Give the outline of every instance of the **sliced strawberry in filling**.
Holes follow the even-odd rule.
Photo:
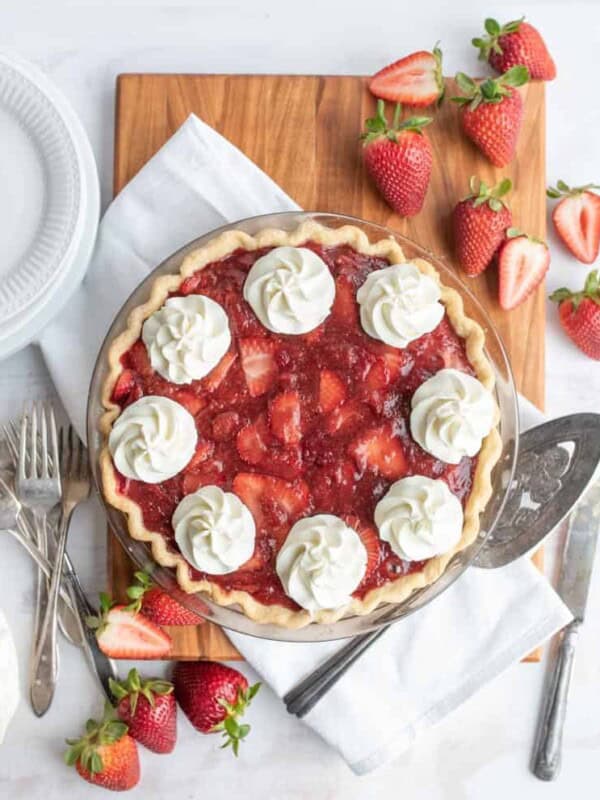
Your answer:
[[[332,411],[327,417],[325,423],[325,428],[328,433],[332,434],[349,429],[352,425],[357,426],[369,416],[369,411],[364,404],[357,400],[353,399],[347,401]]]
[[[249,509],[253,516],[258,529],[269,533],[278,538],[286,534],[293,523],[308,507],[310,496],[308,487],[304,481],[300,480],[289,482],[271,476],[258,473],[238,473],[233,482],[233,490]]]
[[[215,391],[221,384],[227,375],[231,367],[237,358],[237,353],[233,351],[228,351],[223,357],[213,370],[204,378],[204,385],[207,390],[211,392]]]
[[[325,369],[320,372],[319,381],[319,410],[323,413],[327,413],[331,411],[341,404],[346,399],[346,387],[344,382],[337,373],[331,370]]]
[[[271,401],[270,408],[270,420],[271,430],[279,440],[285,444],[295,444],[301,441],[302,437],[301,422],[301,407],[299,395],[297,391],[287,391],[278,395]]]
[[[406,458],[400,441],[392,435],[388,427],[383,427],[369,430],[355,439],[349,447],[349,452],[354,458],[359,468],[363,471],[368,469],[390,480],[395,480],[406,474],[407,468]]]
[[[270,432],[267,423],[265,415],[263,413],[253,422],[242,428],[237,435],[236,442],[236,447],[241,458],[248,463],[255,465],[260,464],[269,451]]]
[[[126,354],[128,365],[139,374],[145,377],[151,375],[154,371],[150,363],[150,360],[145,346],[142,340],[138,339],[133,345]]]
[[[334,303],[332,307],[331,314],[332,318],[342,324],[349,326],[353,326],[357,323],[358,317],[358,305],[356,299],[356,292],[353,282],[343,276],[339,276],[336,280],[336,293]]]
[[[354,530],[360,537],[367,553],[367,562],[363,581],[376,569],[380,562],[381,548],[381,541],[374,526],[369,525],[354,515],[344,515],[343,518],[347,525]]]
[[[274,383],[278,370],[275,355],[277,348],[276,343],[271,340],[263,338],[248,338],[239,340],[239,347],[242,367],[249,393],[253,397],[257,397],[267,392]]]

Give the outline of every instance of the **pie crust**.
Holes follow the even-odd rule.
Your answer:
[[[122,409],[110,399],[122,368],[120,358],[140,337],[143,322],[164,303],[170,293],[178,289],[184,280],[214,261],[218,261],[239,248],[249,251],[264,247],[300,246],[310,240],[325,246],[346,244],[361,254],[386,258],[391,264],[407,261],[398,242],[389,237],[372,244],[362,230],[350,224],[333,230],[308,220],[292,232],[267,228],[253,237],[239,230],[227,231],[185,257],[178,274],[158,277],[153,285],[148,301],[131,312],[126,330],[113,341],[108,352],[109,372],[103,387],[102,398],[105,411],[100,420],[100,429],[105,442],[100,457],[103,490],[106,501],[127,515],[129,534],[135,539],[149,543],[156,563],[175,569],[179,585],[188,593],[205,592],[215,603],[226,606],[237,605],[251,620],[291,628],[299,628],[312,622],[332,623],[348,615],[366,615],[382,603],[398,603],[408,598],[414,591],[432,583],[440,577],[455,554],[467,547],[476,539],[479,531],[479,516],[492,496],[491,473],[501,453],[501,441],[497,428],[499,413],[497,407],[495,425],[482,444],[474,474],[472,488],[465,506],[462,537],[453,550],[429,560],[422,570],[399,577],[369,591],[361,599],[355,598],[345,607],[311,613],[305,610],[293,610],[280,605],[268,605],[258,602],[248,591],[226,590],[207,579],[195,580],[190,578],[188,562],[181,555],[169,551],[162,535],[145,528],[140,505],[118,491],[117,479],[107,442],[113,424]],[[485,336],[482,328],[465,314],[462,299],[458,292],[444,285],[433,266],[423,259],[410,259],[421,271],[433,277],[440,286],[442,301],[451,324],[457,334],[464,339],[466,354],[480,382],[491,391],[494,386],[494,374],[484,351]]]

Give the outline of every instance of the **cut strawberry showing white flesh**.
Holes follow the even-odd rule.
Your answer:
[[[498,266],[499,274],[499,302],[502,309],[509,310],[519,305],[527,299],[542,281],[549,267],[550,255],[547,245],[543,242],[509,228],[509,237],[500,250]]]
[[[549,196],[554,197],[566,194],[553,210],[552,218],[557,232],[567,247],[580,262],[591,264],[596,260],[600,249],[600,196],[584,187],[571,189],[562,182],[558,182],[560,187],[565,186],[565,190],[552,189],[548,191]]]
[[[432,52],[426,51],[419,51],[409,55],[383,68],[372,77],[369,84],[370,91],[379,98],[412,106],[428,106],[442,99],[444,91],[441,63],[442,55],[437,45]]]
[[[105,612],[98,624],[96,633],[98,644],[103,653],[112,658],[135,659],[157,659],[166,657],[171,650],[172,640],[168,634],[144,616],[133,611],[122,605],[118,605]],[[90,618],[87,623],[94,627],[93,621],[98,618]]]
[[[250,395],[254,397],[260,396],[269,390],[277,376],[277,365],[275,359],[276,343],[266,338],[247,338],[240,340],[239,345],[242,367]]]

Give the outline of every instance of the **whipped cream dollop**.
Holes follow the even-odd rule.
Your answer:
[[[227,316],[223,308],[212,299],[202,295],[194,294],[184,297],[174,297],[167,300],[164,305],[150,316],[143,324],[142,338],[147,350],[152,367],[165,379],[176,384],[186,384],[204,377],[216,366],[230,346],[231,338]]]
[[[418,475],[397,480],[377,504],[374,517],[381,539],[388,542],[396,555],[407,561],[418,561],[428,559],[451,550],[460,540],[463,524],[463,510],[460,502],[443,480],[438,480]]]
[[[425,274],[414,264],[408,262],[391,266],[371,272],[357,293],[357,300],[360,306],[360,318],[363,329],[370,336],[398,348],[405,348],[410,342],[435,329],[444,316],[444,308],[440,300],[441,294],[439,286],[433,278]]]
[[[328,265],[311,249],[283,246],[272,250],[257,260],[250,269],[244,284],[243,295],[262,324],[271,331],[282,334],[302,334],[312,330],[322,323],[328,315],[335,297],[335,284]]]
[[[205,573],[217,575],[233,572],[252,557],[255,545],[255,523],[250,511],[234,493],[226,492],[216,486],[204,486],[195,492],[184,497],[175,510],[172,520],[176,541],[185,559],[197,569]]]
[[[346,605],[351,599],[351,594],[358,586],[365,572],[367,557],[366,550],[359,535],[340,518],[330,514],[320,514],[301,519],[292,526],[276,560],[276,570],[287,595],[303,608],[312,612],[322,609],[335,609]]]
[[[152,484],[162,482],[178,474],[190,461],[196,449],[197,432],[193,416],[180,404],[168,398],[160,396],[145,396],[125,408],[114,424],[109,437],[109,448],[115,467],[125,477]]]
[[[411,403],[410,427],[413,438],[424,450],[444,462],[456,464],[465,456],[474,456],[481,449],[482,441],[492,429],[495,417],[495,405],[492,395],[476,378],[454,369],[442,369],[422,384],[414,393]]]

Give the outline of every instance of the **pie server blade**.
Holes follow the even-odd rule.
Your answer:
[[[589,485],[600,459],[600,414],[579,413],[546,422],[527,431],[520,437],[518,458],[509,496],[497,524],[488,537],[473,563],[476,567],[495,568],[508,564],[535,547],[567,516]]]

